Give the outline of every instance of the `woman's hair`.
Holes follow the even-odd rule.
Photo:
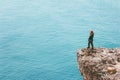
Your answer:
[[[90,33],[94,33],[91,29]]]
[[[90,34],[91,35],[95,34],[94,33],[91,29]]]

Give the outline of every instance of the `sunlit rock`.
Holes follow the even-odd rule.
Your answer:
[[[79,69],[84,78],[84,80],[120,80],[120,49],[118,48],[114,49],[102,48],[95,48],[94,50],[90,49],[87,49],[86,48],[78,50],[77,54],[77,58]]]

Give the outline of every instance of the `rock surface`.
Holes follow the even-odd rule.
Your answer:
[[[78,50],[77,55],[77,62],[78,60],[79,69],[84,78],[84,80],[120,80],[120,48],[113,49],[103,48],[95,48],[94,50],[90,49],[89,49],[83,48],[85,49]]]

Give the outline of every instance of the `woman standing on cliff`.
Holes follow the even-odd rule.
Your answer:
[[[94,48],[93,42],[94,32],[92,31],[90,31],[90,35],[88,39],[88,48],[90,48],[90,43],[91,45],[93,50]]]

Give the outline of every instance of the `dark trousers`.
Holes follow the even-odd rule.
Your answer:
[[[88,47],[89,49],[91,44],[93,50],[94,47],[93,42],[94,41],[88,41]]]

